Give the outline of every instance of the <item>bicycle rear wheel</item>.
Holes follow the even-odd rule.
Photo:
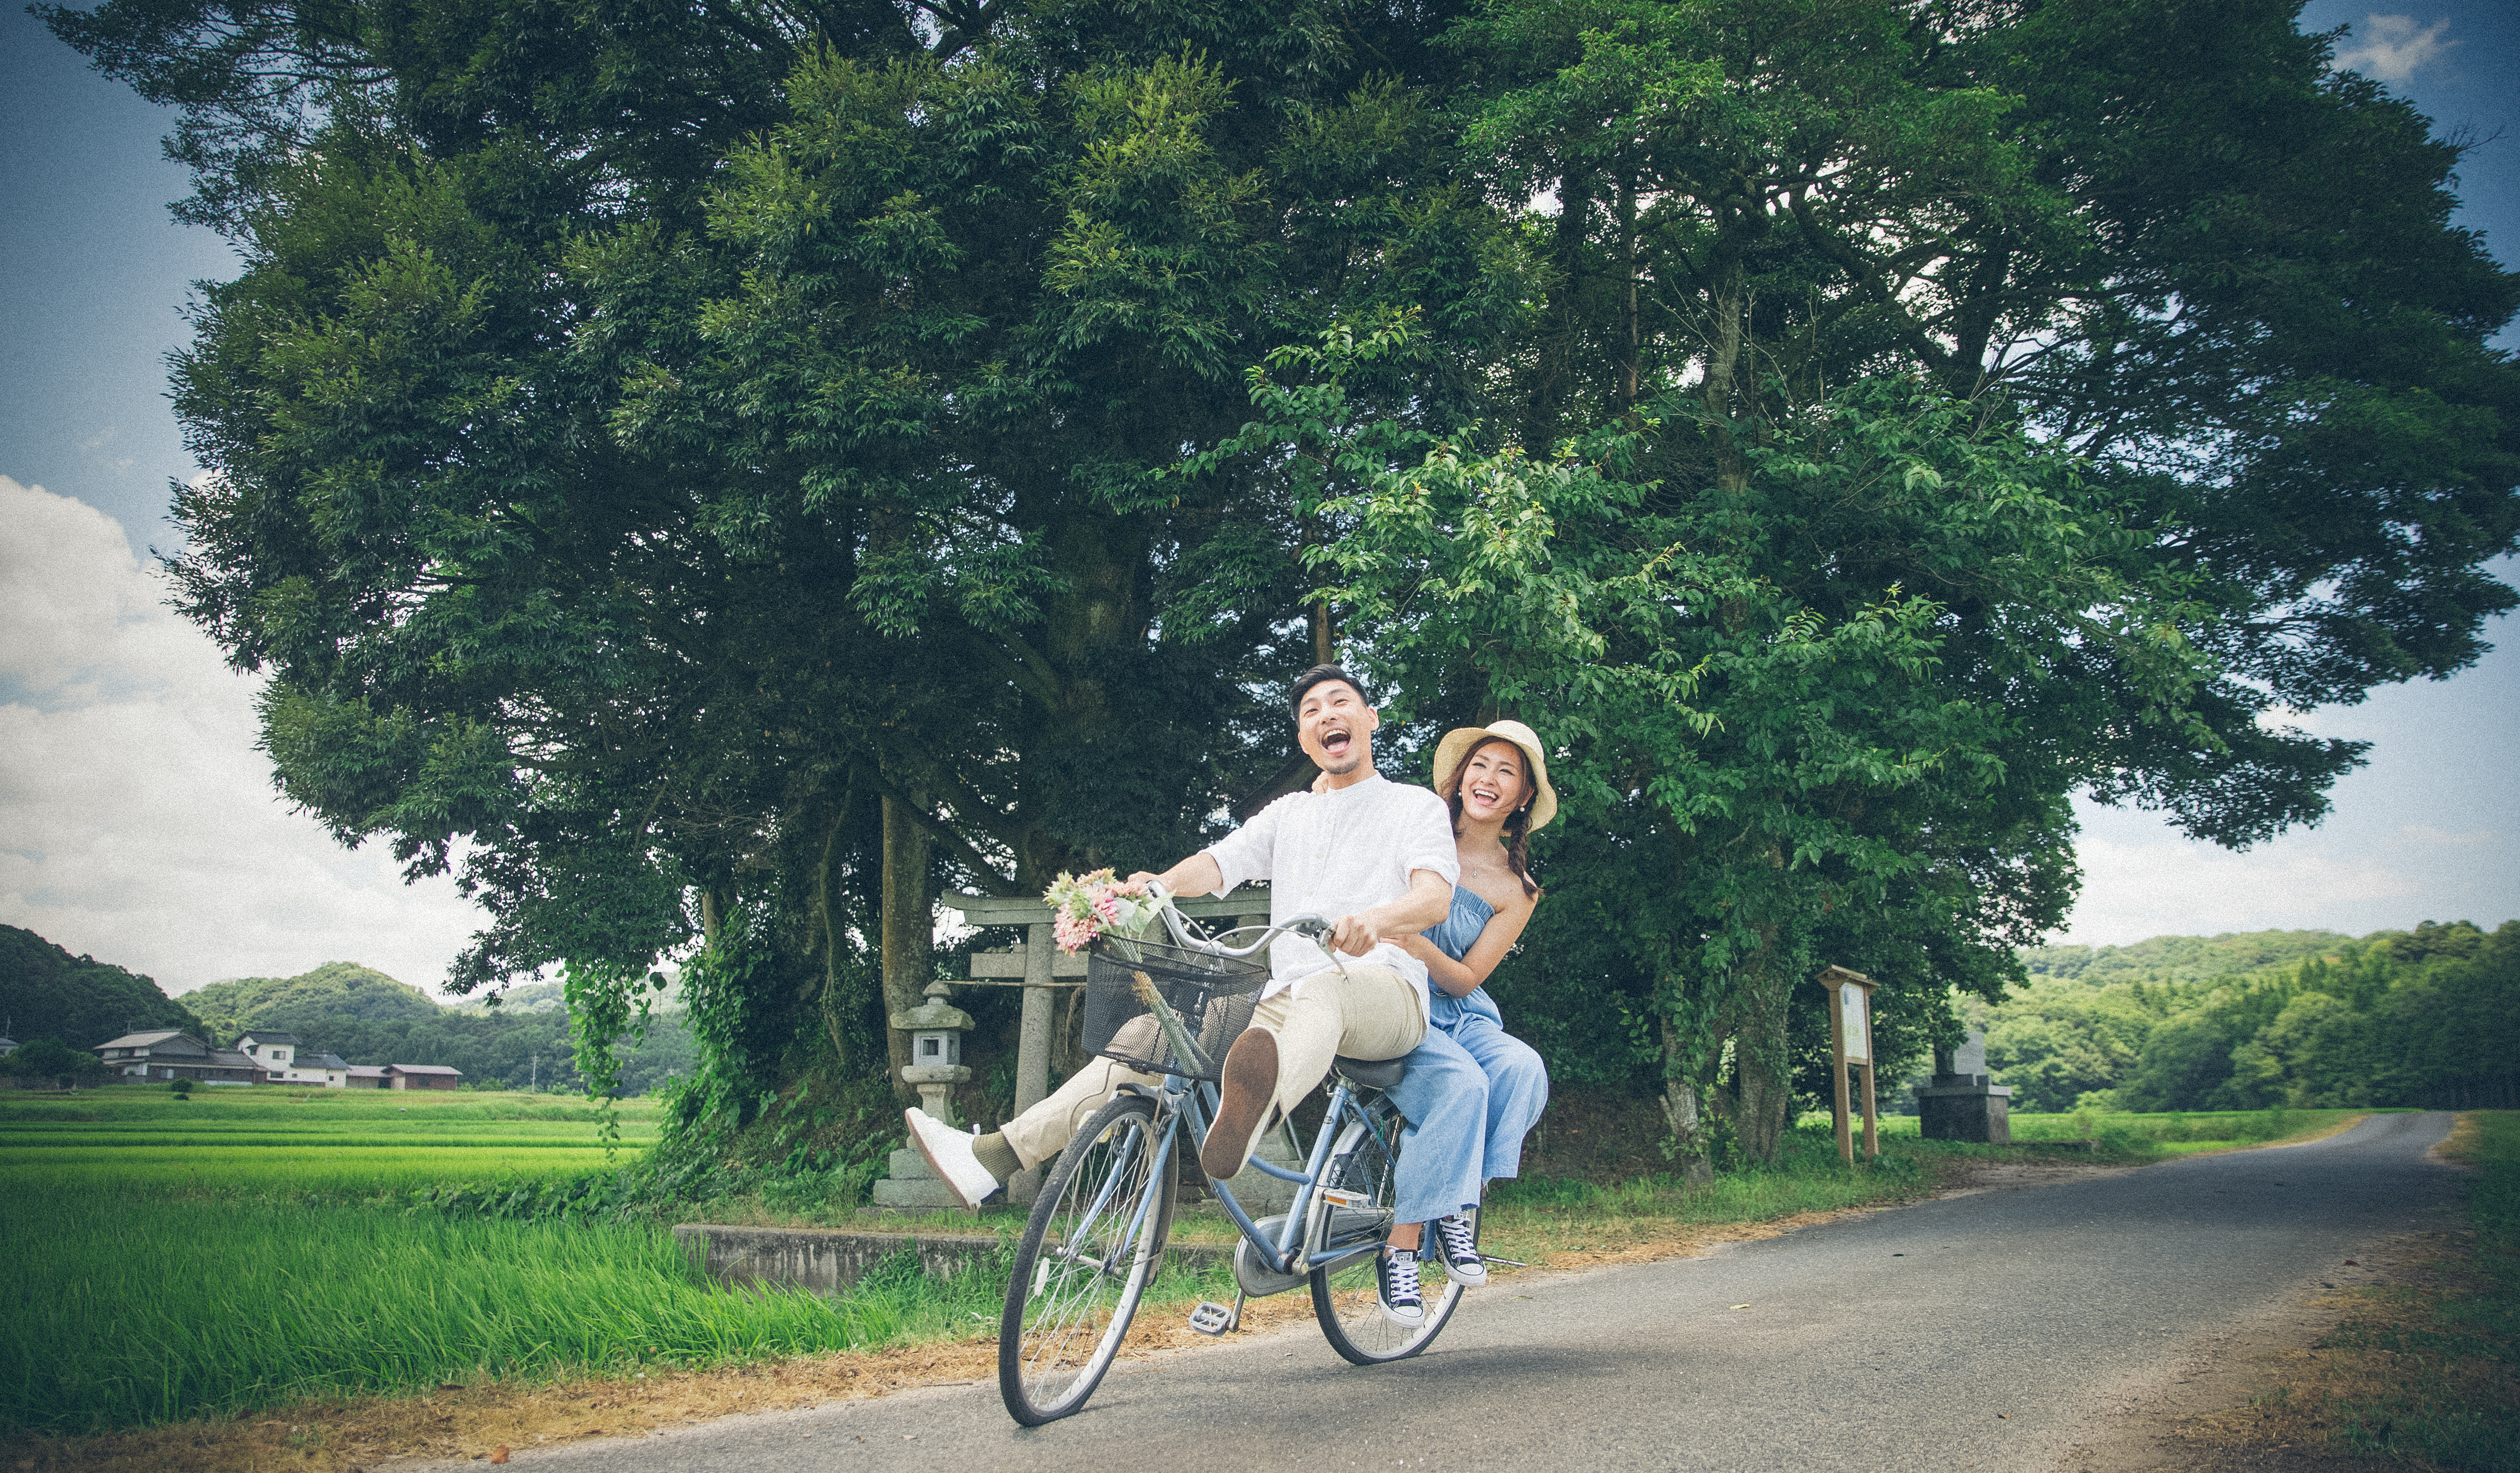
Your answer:
[[[1367,1366],[1420,1355],[1447,1323],[1464,1291],[1437,1267],[1424,1279],[1424,1318],[1416,1326],[1397,1325],[1383,1316],[1378,1301],[1374,1253],[1367,1253],[1350,1262],[1313,1271],[1309,1280],[1317,1317],[1330,1346],[1350,1362]],[[1375,1222],[1387,1228],[1395,1197],[1393,1175],[1397,1157],[1366,1124],[1351,1119],[1344,1127],[1325,1167],[1325,1185],[1366,1197],[1363,1207],[1328,1209],[1317,1216],[1315,1229],[1307,1234],[1308,1244],[1318,1249],[1333,1241],[1328,1232],[1343,1223],[1352,1229]]]
[[[1014,1420],[1031,1427],[1071,1414],[1083,1406],[1115,1358],[1145,1290],[1158,1270],[1176,1195],[1153,1170],[1158,1143],[1154,1104],[1142,1096],[1124,1095],[1105,1104],[1072,1139],[1048,1174],[1013,1261],[1001,1330],[1000,1377],[1003,1400]]]

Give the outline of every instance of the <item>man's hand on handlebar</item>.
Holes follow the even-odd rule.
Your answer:
[[[1327,943],[1330,949],[1354,956],[1363,956],[1374,948],[1382,939],[1379,928],[1370,914],[1353,914],[1338,917],[1332,927]]]

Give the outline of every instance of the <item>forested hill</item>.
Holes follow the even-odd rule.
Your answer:
[[[391,1020],[433,1017],[443,1009],[425,994],[379,971],[352,962],[335,961],[291,978],[244,978],[212,983],[187,995],[186,1001],[206,1024],[227,1037],[250,1027],[297,1030],[302,1022],[311,1026],[319,1019]]]
[[[168,997],[153,979],[83,955],[74,956],[30,930],[0,924],[0,1029],[22,1044],[48,1039],[84,1051],[134,1028],[195,1028],[200,1022],[188,1006]]]
[[[2203,982],[2219,977],[2251,974],[2270,967],[2296,964],[2314,956],[2335,957],[2339,948],[2354,939],[2338,931],[2310,930],[2227,933],[2210,937],[2158,936],[2124,947],[2054,946],[2020,949],[2019,955],[2033,978],[2055,977],[2098,985],[2121,982],[2169,983]]]
[[[2157,938],[2124,948],[2050,947],[2024,951],[2031,984],[1984,1012],[1990,1068],[1998,1082],[2013,1087],[2015,1109],[2052,1111],[2084,1107],[2150,1110],[2398,1105],[2452,1107],[2498,1102],[2513,1091],[2520,1052],[2520,921],[2507,921],[2491,933],[2467,921],[2425,922],[2410,931],[2382,931],[2359,938],[2318,931]]]

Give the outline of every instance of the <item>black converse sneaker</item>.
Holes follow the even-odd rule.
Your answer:
[[[1377,1261],[1377,1284],[1379,1305],[1382,1315],[1394,1324],[1413,1328],[1424,1323],[1424,1314],[1419,1280],[1418,1252],[1412,1249],[1387,1248]]]
[[[1462,1215],[1447,1215],[1434,1221],[1432,1227],[1436,1248],[1450,1279],[1466,1287],[1484,1286],[1488,1277],[1486,1263],[1476,1248],[1472,1224]]]

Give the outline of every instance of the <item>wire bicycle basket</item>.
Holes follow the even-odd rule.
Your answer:
[[[1270,973],[1265,952],[1247,959],[1149,940],[1105,937],[1095,940],[1088,955],[1083,1040],[1086,1051],[1145,1072],[1214,1081],[1227,1050],[1248,1025]],[[1143,974],[1186,1027],[1196,1027],[1195,1045],[1204,1062],[1180,1059],[1138,992],[1138,979]]]

